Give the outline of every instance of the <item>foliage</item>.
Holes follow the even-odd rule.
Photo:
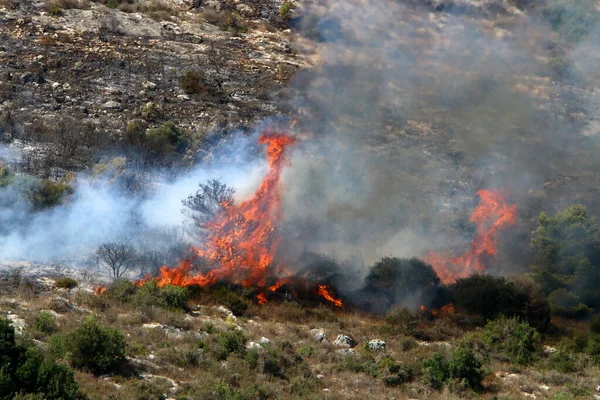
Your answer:
[[[393,307],[385,316],[385,322],[390,326],[391,330],[396,332],[400,332],[406,335],[412,334],[416,325],[418,324],[419,320],[419,316],[415,313],[411,311],[404,307]]]
[[[517,317],[509,318],[503,316],[488,323],[485,327],[483,333],[483,342],[496,352],[505,355],[516,364],[529,364],[533,360],[533,356],[538,349],[539,335],[536,330],[528,324]]]
[[[431,266],[416,258],[406,259],[391,257],[384,257],[372,266],[369,273],[365,279],[365,285],[361,294],[363,298],[363,307],[369,310],[379,312],[386,311],[396,304],[401,304],[405,299],[419,295],[423,298],[433,298],[435,289],[440,283],[439,279]]]
[[[282,19],[286,20],[290,18],[294,9],[296,8],[296,4],[292,1],[288,0],[285,0],[282,4],[279,9],[279,15]]]
[[[124,242],[110,242],[102,244],[96,251],[96,255],[100,264],[110,273],[113,278],[120,278],[132,267],[135,260],[136,254],[135,250],[131,244]]]
[[[533,325],[541,329],[545,329],[549,322],[549,308],[546,301],[537,288],[523,284],[518,284],[503,277],[476,274],[458,281],[450,286],[451,297],[457,308],[462,311],[481,316],[485,320],[490,320],[502,315],[509,317],[518,316],[528,321]]]
[[[35,327],[39,332],[46,333],[53,333],[57,327],[55,318],[50,312],[46,311],[40,311],[36,317],[35,323]]]
[[[206,9],[202,15],[206,22],[217,26],[223,30],[229,31],[235,33],[239,33],[247,31],[247,26],[242,19],[239,14],[231,10],[225,9],[219,11],[212,9]]]
[[[179,286],[166,285],[160,292],[161,301],[162,305],[166,308],[173,309],[186,309],[190,294],[188,288]]]
[[[71,194],[75,191],[73,189],[66,180],[61,180],[57,182],[54,182],[48,179],[42,179],[35,187],[30,189],[27,196],[34,209],[39,210],[52,207],[61,204],[66,196]]]
[[[67,277],[63,277],[55,280],[55,286],[58,288],[72,289],[72,288],[76,287],[78,283],[75,279]]]
[[[435,389],[440,389],[448,380],[452,379],[456,380],[465,387],[474,390],[480,390],[482,387],[482,381],[486,374],[482,368],[482,364],[471,350],[465,347],[460,347],[451,354],[450,359],[447,359],[439,353],[435,353],[431,358],[423,361],[422,366],[424,382]]]
[[[175,155],[185,153],[189,146],[189,142],[184,131],[180,129],[171,121],[167,121],[161,126],[149,129],[145,138],[144,147],[149,154],[148,155],[157,162],[163,162],[168,161]]]
[[[126,343],[123,334],[114,328],[106,327],[102,327],[99,322],[95,317],[87,317],[76,330],[65,337],[61,344],[65,349],[57,349],[59,353],[66,351],[66,355],[73,367],[79,369],[91,372],[97,375],[111,371],[113,371],[125,362],[125,357]]]
[[[59,399],[64,400],[75,399],[78,387],[74,379],[73,372],[65,366],[45,358],[34,348],[26,348],[16,343],[14,329],[7,320],[0,319],[0,368],[0,398],[12,398],[18,395],[34,395],[28,398]]]
[[[179,78],[179,83],[180,87],[185,93],[190,95],[195,94],[201,93],[209,89],[205,82],[205,76],[201,71],[197,70],[186,70]]]
[[[221,348],[225,357],[231,353],[235,353],[243,356],[245,354],[246,348],[247,339],[245,335],[242,331],[235,329],[218,334],[217,341]]]
[[[7,165],[1,162],[0,163],[0,188],[6,187],[7,186],[12,182],[13,176]]]
[[[573,205],[551,217],[542,212],[539,218],[539,227],[532,235],[532,245],[535,256],[535,263],[532,267],[534,277],[540,284],[544,291],[548,294],[553,313],[572,317],[585,315],[592,309],[600,308],[600,287],[596,284],[600,279],[600,230],[595,218],[587,215],[586,208],[581,205]]]

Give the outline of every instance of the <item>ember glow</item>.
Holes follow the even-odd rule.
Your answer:
[[[141,284],[153,278],[160,287],[167,285],[185,286],[196,285],[203,286],[215,284],[219,281],[255,287],[261,292],[257,295],[258,304],[263,304],[267,302],[266,292],[273,292],[289,281],[285,278],[291,274],[285,267],[280,267],[276,270],[272,269],[274,259],[280,240],[277,234],[277,227],[283,216],[281,202],[281,174],[287,162],[286,150],[295,143],[295,139],[285,133],[269,132],[259,136],[259,143],[265,144],[268,167],[267,174],[252,197],[238,204],[222,204],[223,209],[217,216],[202,227],[208,232],[206,240],[202,247],[193,248],[194,254],[217,267],[205,273],[197,273],[191,260],[184,261],[177,267],[162,267],[158,276],[154,278],[148,277],[136,283]],[[333,297],[325,287],[322,296],[337,306],[341,306],[341,301]]]
[[[498,232],[502,229],[514,225],[517,218],[517,205],[508,205],[499,190],[479,190],[477,194],[480,200],[478,204],[471,213],[470,222],[476,224],[476,235],[471,244],[470,250],[459,256],[431,252],[425,257],[425,261],[432,265],[441,282],[445,284],[454,282],[458,279],[467,277],[475,273],[485,273],[485,262],[487,258],[495,256],[497,251]]]
[[[94,295],[98,296],[101,295],[106,292],[107,288],[103,286],[99,286],[94,289]]]

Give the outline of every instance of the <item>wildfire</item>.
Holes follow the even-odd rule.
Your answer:
[[[280,240],[276,230],[279,222],[283,216],[281,204],[281,174],[287,162],[286,150],[296,142],[290,135],[277,132],[266,132],[259,137],[259,143],[265,144],[268,167],[267,174],[252,197],[238,204],[225,203],[221,212],[202,227],[208,232],[204,246],[193,248],[193,252],[198,256],[214,264],[215,268],[204,274],[195,272],[192,260],[186,260],[176,267],[162,267],[158,276],[154,278],[148,277],[135,283],[141,284],[151,279],[155,280],[158,286],[172,285],[183,286],[197,285],[202,286],[211,285],[221,281],[255,287],[262,291],[257,296],[258,304],[267,303],[266,291],[274,292],[287,282],[281,271],[286,269],[280,267],[278,273],[271,268]],[[342,302],[332,296],[325,289],[323,297],[337,305]]]
[[[106,292],[107,288],[103,286],[99,286],[94,289],[94,295],[98,296],[101,295]]]
[[[470,250],[459,256],[453,256],[431,252],[425,257],[425,261],[432,265],[442,283],[451,283],[461,278],[467,277],[475,273],[481,273],[485,271],[485,258],[495,256],[497,252],[498,231],[502,229],[515,224],[517,216],[517,206],[507,204],[499,190],[479,190],[477,194],[481,200],[471,213],[470,222],[475,223],[477,229],[475,237],[472,241]]]
[[[338,307],[342,307],[343,303],[342,300],[335,298],[331,292],[330,289],[327,285],[323,284],[319,284],[317,287],[316,292],[318,294]]]

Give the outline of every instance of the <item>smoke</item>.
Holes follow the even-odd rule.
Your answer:
[[[146,239],[145,234],[149,231],[183,225],[182,200],[196,191],[199,183],[212,178],[219,178],[227,185],[236,188],[237,195],[243,197],[254,191],[267,167],[256,155],[256,135],[236,134],[213,149],[205,163],[173,179],[166,179],[160,171],[147,171],[153,186],[149,192],[136,194],[123,191],[110,178],[107,173],[96,176],[82,174],[73,181],[74,194],[60,205],[37,211],[32,210],[27,198],[28,193],[35,184],[35,179],[17,174],[13,177],[11,185],[0,190],[0,258],[7,260],[21,260],[43,262],[81,262],[89,258],[100,244],[113,241],[126,241],[138,246]],[[1,154],[10,154],[15,163],[19,158],[15,149],[3,149]]]
[[[462,13],[435,12],[423,3],[364,0],[331,0],[319,5],[307,5],[300,23],[306,33],[317,39],[314,46],[303,46],[315,66],[296,75],[289,105],[298,112],[299,130],[310,134],[297,147],[286,175],[285,210],[288,218],[285,253],[320,252],[342,259],[359,254],[367,266],[383,256],[422,256],[430,250],[455,249],[457,254],[468,248],[474,230],[467,217],[476,203],[475,191],[482,188],[499,187],[510,193],[508,201],[519,205],[521,223],[500,239],[503,245],[495,268],[507,271],[528,265],[528,235],[540,211],[551,211],[579,201],[598,211],[598,162],[596,141],[580,132],[598,127],[588,116],[594,97],[586,94],[584,82],[570,78],[595,64],[583,61],[596,41],[566,46],[561,60],[574,74],[556,77],[556,48],[565,43],[543,18],[517,10],[508,2],[485,2],[485,7],[464,8]],[[485,12],[495,4],[500,8],[494,16]]]

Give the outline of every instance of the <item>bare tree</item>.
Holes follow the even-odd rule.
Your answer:
[[[107,269],[113,278],[119,278],[133,266],[136,255],[135,249],[129,243],[123,242],[110,242],[101,245],[96,251],[97,258],[100,265]]]
[[[203,240],[207,222],[215,218],[216,215],[224,209],[233,205],[234,189],[222,183],[217,179],[212,179],[204,183],[200,183],[197,192],[186,199],[181,201],[185,207],[182,212],[193,220],[193,223],[187,227],[188,234],[198,239]]]
[[[142,276],[146,274],[155,275],[158,271],[160,267],[171,265],[178,262],[188,246],[184,239],[185,235],[184,229],[179,226],[175,226],[159,229],[152,229],[139,233],[138,254],[138,260],[141,267],[140,275]]]

